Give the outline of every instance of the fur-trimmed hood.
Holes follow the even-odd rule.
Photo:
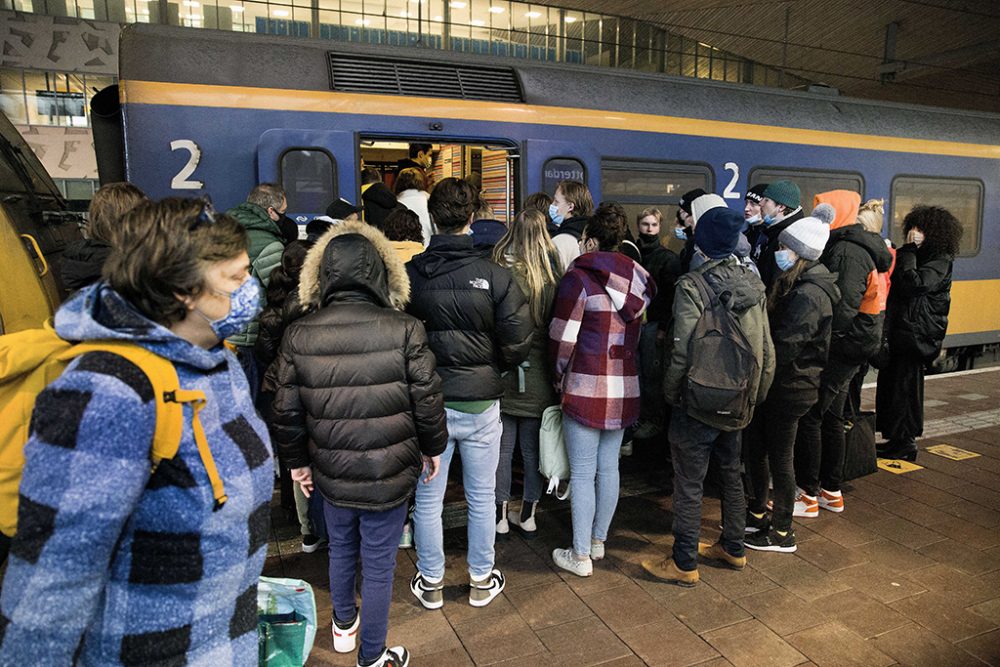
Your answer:
[[[355,290],[368,292],[382,303],[402,311],[409,302],[410,282],[404,265],[391,243],[381,231],[363,222],[348,221],[339,223],[321,236],[308,253],[302,267],[299,291],[299,300],[302,305],[318,307],[325,305],[331,295],[339,290]],[[384,277],[380,276],[381,270],[365,257],[369,244],[381,259],[385,268]],[[344,239],[337,244],[337,248],[326,252],[334,239],[353,235],[363,237],[368,243],[362,243],[360,239]]]

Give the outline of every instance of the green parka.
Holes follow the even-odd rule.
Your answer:
[[[272,271],[280,264],[284,246],[284,239],[277,223],[272,220],[265,209],[249,202],[245,202],[225,213],[235,219],[248,231],[248,254],[251,264],[251,274],[259,280],[266,293]],[[259,323],[255,318],[243,332],[227,339],[232,344],[244,347],[251,347],[255,345],[259,329]]]

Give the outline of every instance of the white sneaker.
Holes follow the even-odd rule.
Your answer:
[[[484,578],[479,580],[470,578],[470,592],[469,601],[471,606],[478,607],[485,607],[503,591],[505,587],[505,579],[499,569],[494,569]]]
[[[619,458],[626,457],[631,457],[633,454],[633,442],[634,441],[630,440],[622,444],[620,448]]]
[[[360,660],[360,655],[357,663],[357,667],[408,667],[409,663],[409,653],[404,647],[400,646],[390,648],[386,648],[378,659],[374,662],[369,664],[363,665]]]
[[[552,553],[554,563],[560,568],[582,577],[587,577],[593,575],[593,566],[592,559],[581,560],[576,557],[572,549],[555,549]]]
[[[798,489],[793,511],[793,517],[806,518],[814,518],[818,516],[819,505],[816,497],[808,495],[800,488]]]
[[[535,515],[538,503],[522,501],[521,507],[519,511],[510,510],[507,515],[508,523],[520,529],[526,538],[530,539],[534,538],[537,530],[537,525]]]
[[[360,610],[356,610],[356,615],[352,622],[346,626],[341,626],[334,617],[332,627],[334,650],[339,653],[348,653],[353,652],[356,648],[356,643],[360,621]]]
[[[506,535],[510,532],[508,517],[508,502],[504,501],[496,504],[496,525],[495,532],[499,535]]]
[[[591,560],[599,560],[604,559],[605,555],[605,543],[602,541],[592,540],[591,547],[591,552],[590,554]]]

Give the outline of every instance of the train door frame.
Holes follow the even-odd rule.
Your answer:
[[[314,130],[273,128],[261,133],[257,143],[258,183],[277,183],[284,187],[281,160],[291,150],[313,150],[325,153],[331,158],[334,171],[334,189],[330,201],[343,197],[343,193],[357,192],[360,187],[360,170],[356,168],[360,163],[357,132],[341,130]],[[313,217],[325,214],[326,203],[321,211],[296,211],[290,207],[286,214],[297,222],[304,223]],[[348,161],[344,156],[350,156]]]

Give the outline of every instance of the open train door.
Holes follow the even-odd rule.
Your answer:
[[[0,205],[0,266],[4,267],[4,285],[0,292],[0,334],[12,333],[26,329],[37,327],[52,314],[58,305],[58,296],[49,265],[33,237],[18,232],[5,207]],[[27,247],[31,248],[34,259],[29,256]]]
[[[286,192],[288,203],[287,215],[301,225],[318,215],[324,215],[328,205],[339,196],[351,200],[358,187],[357,140],[353,132],[335,131],[272,129],[263,133],[258,142],[258,182],[279,183]]]
[[[576,180],[585,183],[588,187],[596,205],[601,199],[601,186],[600,173],[601,159],[599,154],[585,142],[577,142],[538,140],[526,140],[524,152],[526,180],[525,195],[539,191],[543,191],[552,196],[559,182],[563,180]]]

